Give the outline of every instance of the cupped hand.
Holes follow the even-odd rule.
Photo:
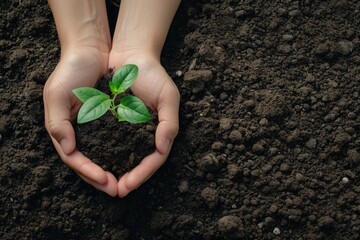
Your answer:
[[[179,110],[180,95],[176,86],[170,77],[160,63],[158,59],[148,54],[131,54],[127,56],[124,54],[110,53],[109,67],[112,67],[116,70],[125,64],[136,64],[139,68],[139,73],[138,77],[131,88],[133,94],[143,100],[145,104],[158,114],[158,124],[155,135],[155,149],[153,153],[143,159],[140,164],[129,172],[120,177],[118,184],[118,196],[123,197],[137,188],[154,174],[163,164],[166,160],[170,152],[174,140],[178,132],[179,126],[178,114]]]
[[[45,84],[43,97],[44,101],[45,115],[45,126],[57,151],[64,162],[71,168],[84,180],[96,188],[112,196],[117,196],[117,179],[110,173],[105,171],[77,150],[76,146],[75,133],[71,121],[75,119],[81,104],[71,91],[75,88],[87,86],[94,87],[100,77],[108,71],[108,54],[99,53],[90,49],[76,49],[73,51],[68,51],[63,53],[60,61],[51,75]]]

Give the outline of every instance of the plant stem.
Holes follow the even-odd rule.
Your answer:
[[[117,117],[117,115],[116,110],[117,106],[115,106],[115,100],[117,96],[117,94],[114,94],[113,99],[112,97],[110,109],[113,115]]]

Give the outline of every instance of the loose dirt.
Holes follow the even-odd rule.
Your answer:
[[[180,131],[168,161],[149,181],[124,199],[111,198],[87,185],[71,170],[63,164],[56,152],[44,128],[42,94],[44,83],[56,65],[59,58],[59,44],[52,16],[46,1],[24,1],[2,1],[0,24],[0,165],[0,234],[2,239],[337,239],[360,239],[360,108],[360,59],[359,50],[360,2],[339,0],[317,1],[259,1],[241,0],[183,1],[172,26],[163,52],[162,63],[181,91]],[[79,148],[101,166],[119,175],[136,165],[144,156],[153,150],[156,121],[143,125],[117,124],[110,114],[102,119],[85,126],[76,126]],[[112,14],[118,10],[113,5]]]

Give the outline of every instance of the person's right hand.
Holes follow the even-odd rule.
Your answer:
[[[60,61],[51,75],[45,84],[43,97],[44,101],[45,117],[45,126],[57,151],[64,163],[74,170],[82,179],[96,188],[112,196],[117,196],[117,180],[111,173],[105,171],[80,152],[76,147],[75,133],[71,121],[75,119],[81,104],[71,91],[75,88],[87,86],[94,87],[97,83],[98,79],[108,71],[108,55],[89,48],[82,49],[78,48],[71,51],[62,52],[62,56]]]

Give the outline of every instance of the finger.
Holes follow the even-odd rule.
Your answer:
[[[80,152],[79,151],[75,149],[72,153],[66,155],[62,150],[58,142],[53,138],[52,139],[55,147],[64,163],[74,170],[74,171],[95,182],[101,185],[106,183],[108,178],[105,171]]]
[[[78,173],[78,174],[83,180],[97,189],[104,192],[113,197],[117,196],[117,181],[113,174],[112,174],[109,172],[105,172],[107,177],[106,183],[100,184],[88,178],[83,175]]]
[[[146,181],[162,166],[166,159],[168,154],[162,154],[156,150],[155,152],[148,156],[143,159],[141,163],[132,170],[121,177],[118,183],[118,197],[125,197],[129,193],[137,188]]]
[[[68,97],[61,91],[61,86],[55,86],[56,90],[53,90],[54,87],[49,87],[53,89],[45,88],[44,93],[45,120],[45,125],[47,130],[51,137],[55,139],[59,144],[64,154],[68,154],[75,150],[76,144],[75,137],[75,133],[70,121],[71,107],[71,103],[64,98]]]

